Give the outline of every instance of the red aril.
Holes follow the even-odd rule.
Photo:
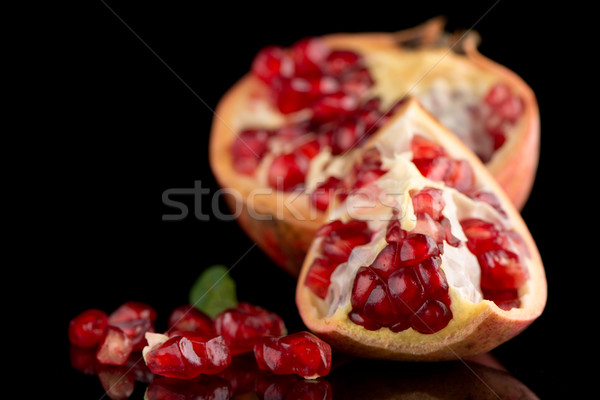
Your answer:
[[[251,69],[253,74],[263,81],[268,84],[272,83],[275,79],[283,77],[288,78],[292,76],[294,72],[294,66],[291,58],[286,49],[279,46],[268,46],[260,51],[256,56],[252,63]]]
[[[210,334],[215,332],[212,319],[193,305],[183,305],[174,309],[169,316],[168,321],[168,325],[169,331],[181,330],[188,331],[198,331]]]
[[[129,321],[143,319],[149,319],[153,324],[157,317],[157,314],[153,307],[145,303],[136,301],[128,301],[120,306],[109,315],[109,323],[112,324],[119,322]]]
[[[94,347],[101,341],[107,332],[108,324],[108,316],[103,311],[95,309],[89,309],[78,315],[70,321],[68,329],[68,335],[70,343],[76,346],[85,348]]]
[[[124,365],[133,351],[133,345],[130,339],[123,330],[115,326],[109,326],[106,334],[98,347],[96,355],[98,362],[102,364],[115,365]]]
[[[287,331],[283,320],[276,314],[258,306],[243,302],[241,302],[233,309],[227,310],[218,315],[215,319],[214,324],[216,332],[223,337],[233,356],[234,355],[251,352],[255,343],[262,337],[269,336],[279,336],[284,335]]]
[[[302,331],[279,338],[267,337],[258,340],[254,348],[254,354],[259,368],[270,371],[279,375],[295,374],[308,379],[312,379],[329,374],[331,367],[331,347],[312,333]]]

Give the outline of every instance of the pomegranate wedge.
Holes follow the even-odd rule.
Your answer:
[[[391,121],[365,144],[360,155],[349,162],[352,166],[346,178],[352,183],[359,179],[363,170],[377,167],[382,173],[329,209],[328,218],[331,222],[320,229],[310,248],[298,281],[296,300],[301,316],[306,326],[338,349],[362,357],[408,360],[444,360],[474,355],[488,351],[519,333],[542,313],[546,300],[546,279],[541,259],[534,242],[519,213],[477,157],[421,107],[416,100],[409,100]],[[345,252],[331,251],[329,243],[341,233],[349,240],[339,242]]]

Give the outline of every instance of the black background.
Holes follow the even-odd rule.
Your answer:
[[[572,45],[584,36],[575,11],[585,15],[585,10],[523,8],[523,2],[422,3],[418,4],[370,2],[353,6],[346,2],[322,4],[296,3],[272,5],[192,2],[128,3],[109,1],[92,3],[89,9],[79,10],[52,24],[52,36],[39,35],[51,55],[38,57],[49,85],[36,100],[47,113],[43,118],[53,131],[38,142],[49,161],[41,164],[32,177],[42,193],[34,197],[36,224],[24,238],[41,240],[39,246],[22,255],[27,259],[40,255],[43,268],[28,278],[42,285],[38,292],[52,320],[45,325],[53,344],[52,371],[58,373],[53,385],[65,397],[98,399],[103,392],[97,381],[70,368],[66,330],[70,318],[88,308],[100,308],[109,312],[128,299],[150,302],[159,311],[159,328],[172,308],[186,302],[189,288],[202,269],[214,264],[235,265],[230,275],[238,282],[238,297],[281,313],[291,331],[303,328],[294,304],[294,280],[280,270],[245,236],[234,221],[199,221],[193,217],[193,198],[181,198],[190,208],[190,217],[178,222],[164,222],[161,216],[175,212],[162,203],[162,192],[172,188],[191,188],[197,180],[214,193],[218,188],[208,164],[208,141],[213,109],[226,90],[247,71],[256,51],[268,44],[289,45],[302,37],[336,32],[393,31],[414,26],[433,16],[446,15],[449,30],[475,28],[482,36],[480,52],[518,72],[537,94],[542,122],[542,145],[538,175],[530,198],[522,213],[544,258],[549,286],[547,310],[528,330],[492,352],[507,368],[541,398],[576,388],[568,373],[583,370],[579,356],[587,351],[578,332],[586,332],[590,321],[577,314],[585,300],[579,273],[582,263],[576,260],[586,249],[576,250],[584,238],[570,221],[587,212],[586,188],[566,192],[565,187],[577,187],[570,168],[584,169],[581,140],[565,142],[565,137],[590,137],[589,128],[578,126],[583,110],[573,89],[587,86],[583,78],[593,67],[576,58]],[[577,205],[573,211],[564,210],[569,201]],[[203,211],[210,214],[210,202],[204,201]]]

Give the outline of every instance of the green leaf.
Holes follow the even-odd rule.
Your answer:
[[[228,273],[228,269],[222,265],[213,265],[202,272],[192,287],[189,294],[189,302],[196,307],[208,315],[213,318],[221,312],[237,305],[236,287],[235,283]]]

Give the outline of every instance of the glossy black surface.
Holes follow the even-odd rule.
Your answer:
[[[190,207],[190,217],[178,222],[161,222],[161,216],[174,211],[162,204],[161,193],[172,188],[193,188],[197,180],[214,192],[218,187],[208,165],[207,146],[213,108],[226,90],[247,71],[255,53],[267,44],[289,45],[302,37],[342,31],[392,31],[410,27],[436,15],[447,15],[450,29],[475,27],[482,35],[481,52],[517,71],[535,89],[540,106],[543,136],[540,165],[534,189],[523,213],[545,262],[549,286],[549,300],[544,314],[522,334],[493,351],[494,355],[526,389],[542,398],[576,391],[572,375],[580,370],[579,356],[588,352],[578,332],[589,334],[589,316],[576,314],[587,291],[581,287],[573,246],[580,240],[578,235],[566,235],[559,223],[572,214],[559,207],[565,202],[560,178],[579,157],[580,143],[565,142],[564,135],[579,135],[575,116],[581,113],[569,87],[585,85],[584,74],[571,72],[573,53],[566,50],[573,41],[561,38],[578,36],[577,23],[562,9],[543,10],[526,8],[520,2],[426,3],[411,4],[370,2],[352,7],[348,2],[325,8],[304,2],[292,4],[293,13],[278,6],[224,3],[218,5],[169,3],[155,4],[105,1],[94,2],[89,10],[75,13],[58,30],[60,35],[51,41],[53,72],[47,92],[57,133],[47,140],[56,148],[46,168],[40,168],[44,183],[42,193],[34,198],[43,221],[31,231],[43,244],[29,251],[41,256],[44,267],[35,275],[44,299],[45,339],[53,341],[43,375],[52,379],[52,388],[64,398],[101,399],[105,393],[96,376],[85,374],[71,367],[66,329],[71,317],[90,307],[111,311],[128,299],[151,303],[159,312],[158,326],[164,325],[171,309],[187,301],[187,291],[202,269],[213,264],[235,265],[231,274],[238,283],[238,298],[267,307],[283,316],[290,331],[304,329],[294,304],[294,280],[276,267],[243,233],[234,221],[200,220],[193,216],[194,205],[210,215],[211,203],[194,203],[191,197],[180,198]],[[449,393],[448,387],[476,386],[481,383],[462,361],[441,365],[362,362],[347,370],[341,369],[327,378],[337,398],[351,398],[346,394],[375,393],[387,378],[400,394],[410,390],[412,378],[428,390]],[[575,199],[575,209],[587,207],[587,197],[579,192]],[[147,384],[136,384],[132,398],[142,398]],[[373,376],[361,380],[361,370]]]

